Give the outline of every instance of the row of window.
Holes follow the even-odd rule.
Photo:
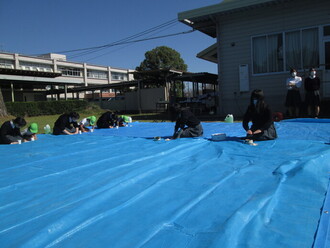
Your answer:
[[[42,64],[26,62],[20,62],[20,69],[24,70],[39,71],[49,72],[53,72],[53,69],[51,65]],[[78,77],[82,77],[83,75],[83,70],[77,68],[59,67],[58,70],[65,76]],[[87,73],[87,78],[102,79],[108,79],[108,72],[106,71],[88,70]],[[0,59],[0,68],[14,69],[14,61],[10,60]],[[111,75],[112,80],[128,80],[128,77],[126,73],[112,72]]]
[[[14,65],[13,61],[1,59],[0,62],[0,66],[1,68],[14,69]]]
[[[26,62],[20,62],[20,68],[23,70],[40,71],[49,72],[53,72],[53,69],[51,65],[43,64],[34,63]]]
[[[82,77],[83,73],[83,70],[76,68],[69,68],[63,67],[58,69],[61,71],[62,75],[76,77]],[[87,72],[87,76],[88,78],[101,79],[108,79],[108,72],[104,71],[88,70]],[[128,80],[127,74],[123,73],[116,72],[112,72],[111,75],[112,80]]]
[[[252,38],[253,60],[253,70],[254,74],[263,73],[267,73],[288,71],[292,68],[301,69],[319,66],[319,35],[318,28],[307,29],[262,36]]]
[[[274,34],[260,36],[252,38],[253,73],[256,74],[280,72],[288,71],[292,68],[299,70],[314,67],[318,68],[320,64],[320,41],[319,43],[320,32],[325,37],[330,36],[330,26],[324,26],[321,30],[318,27]],[[325,44],[325,54],[327,51],[327,44]]]

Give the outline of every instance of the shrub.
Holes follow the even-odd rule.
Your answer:
[[[60,101],[50,101],[28,102],[5,102],[7,109],[8,113],[14,116],[30,116],[49,115],[60,114],[68,112],[76,111],[77,112],[81,111],[85,109],[89,106],[88,102],[81,100],[64,100]]]

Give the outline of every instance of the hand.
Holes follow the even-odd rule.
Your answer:
[[[254,133],[250,130],[249,129],[246,133],[249,135],[252,135]]]
[[[253,134],[258,134],[262,132],[259,128],[258,130],[254,131]]]

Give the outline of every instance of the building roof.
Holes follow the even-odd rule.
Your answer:
[[[217,43],[216,43],[211,46],[205,49],[197,54],[197,57],[211,62],[216,63],[218,62],[217,49]]]
[[[25,70],[19,69],[1,68],[0,69],[0,74],[10,75],[29,76],[36,77],[40,77],[53,78],[58,77],[62,75],[61,73],[52,72],[36,71]]]
[[[214,38],[216,37],[216,26],[214,21],[217,16],[225,15],[237,12],[250,10],[256,8],[273,5],[284,2],[289,0],[236,0],[225,0],[218,4],[196,9],[178,13],[178,20],[183,23],[208,35]]]
[[[171,79],[175,80],[184,81],[201,83],[217,85],[218,83],[218,75],[205,72],[195,73],[190,73],[186,72],[181,75],[176,76]]]

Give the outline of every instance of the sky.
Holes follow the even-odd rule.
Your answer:
[[[190,31],[190,27],[178,21],[178,13],[219,3],[220,0],[124,0],[117,1],[113,0],[31,0],[27,1],[17,0],[0,0],[0,51],[28,55],[36,55],[50,53],[58,53],[67,55],[67,60],[97,65],[102,65],[120,68],[134,69],[145,59],[145,53],[159,46],[167,46],[179,52],[187,65],[190,72],[201,72],[218,73],[216,64],[195,57],[199,52],[214,44],[216,40],[198,31],[162,38],[130,43],[97,49],[72,52],[74,50],[102,46],[130,38],[130,41],[147,39]]]

